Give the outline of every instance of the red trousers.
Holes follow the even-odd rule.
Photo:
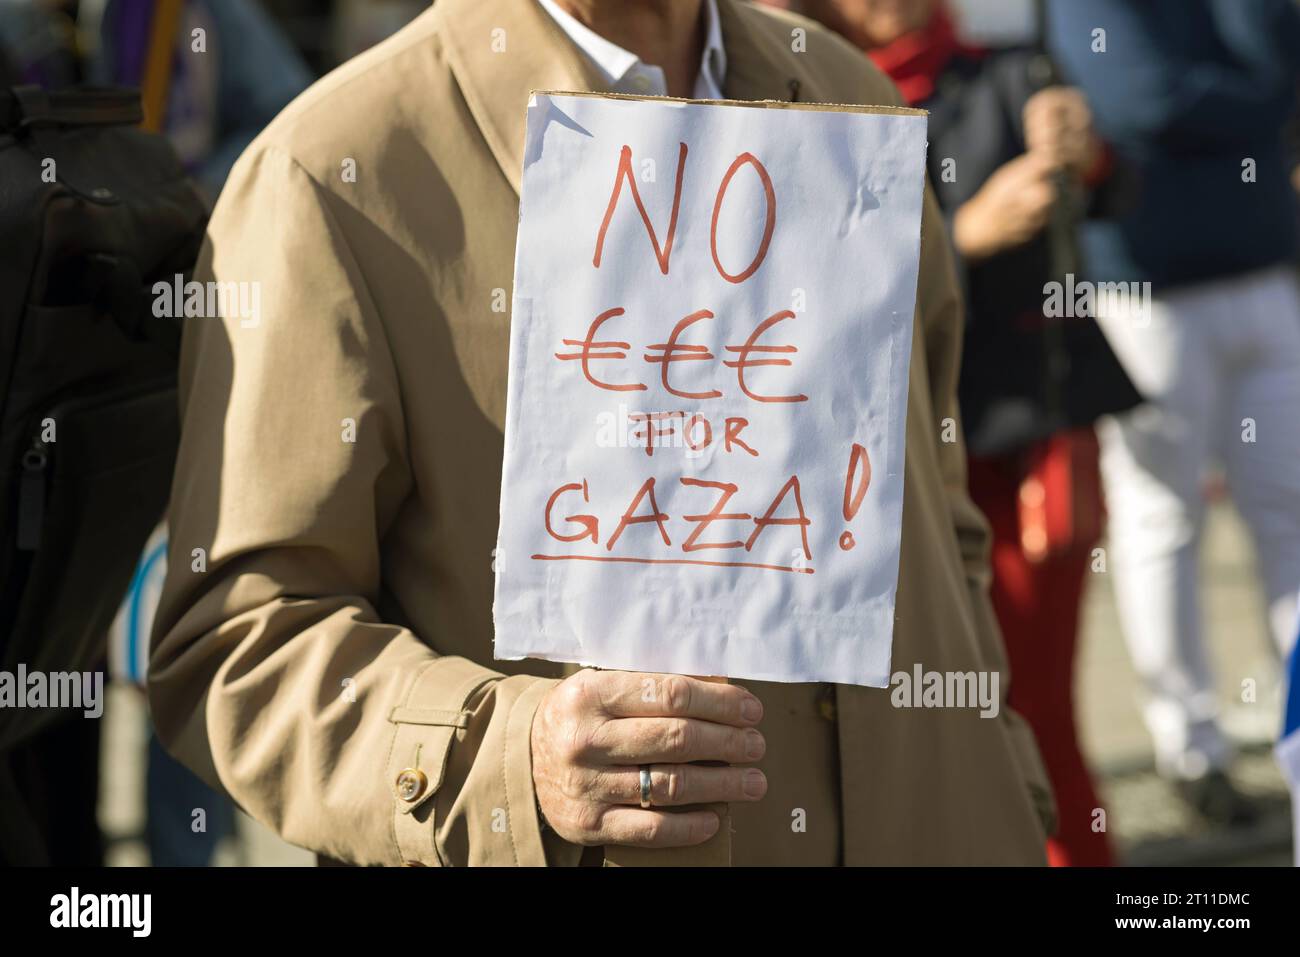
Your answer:
[[[1048,843],[1048,859],[1053,866],[1099,866],[1113,863],[1106,831],[1095,829],[1101,806],[1078,743],[1074,713],[1073,674],[1083,589],[1094,542],[1076,543],[1069,551],[1030,563],[1021,547],[1018,496],[1023,471],[1017,458],[971,459],[969,471],[970,495],[987,516],[993,530],[992,565],[993,572],[992,601],[1001,627],[1011,670],[1009,704],[1027,720],[1035,734],[1056,798],[1059,827]]]

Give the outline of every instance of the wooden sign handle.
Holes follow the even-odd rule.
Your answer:
[[[697,846],[677,848],[647,848],[627,846],[606,846],[604,866],[645,867],[729,867],[731,863],[731,822],[728,804],[723,803],[706,805],[718,814],[720,821],[719,830],[707,841]],[[699,680],[721,683],[728,683],[726,677],[699,677]]]

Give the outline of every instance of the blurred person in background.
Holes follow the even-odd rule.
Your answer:
[[[161,128],[210,200],[214,200],[234,161],[256,134],[313,79],[303,62],[258,2],[245,0],[0,0],[0,41],[16,81],[54,89],[80,82],[142,88],[149,64],[151,29],[164,17],[174,25],[175,42],[169,64]]]
[[[331,48],[331,36],[334,24],[337,20],[336,9],[339,3],[334,0],[258,0],[259,5],[276,24],[285,37],[294,46],[314,76],[321,76],[338,64]]]
[[[75,5],[57,0],[0,0],[0,62],[5,66],[0,78],[6,85],[35,84],[50,90],[79,82],[84,71],[77,49]]]
[[[1295,107],[1300,55],[1300,9],[1293,0],[1075,0],[1051,6],[1054,50],[1067,76],[1085,90],[1101,133],[1141,180],[1137,201],[1125,214],[1087,224],[1082,239],[1091,280],[1150,284],[1150,295],[1102,305],[1098,321],[1127,370],[1151,404],[1103,424],[1101,434],[1117,600],[1131,656],[1150,696],[1144,714],[1155,744],[1157,768],[1206,819],[1226,824],[1248,824],[1257,812],[1226,776],[1233,750],[1220,727],[1198,596],[1198,553],[1206,507],[1203,478],[1212,457],[1222,458],[1231,495],[1252,533],[1277,650],[1285,655],[1293,639],[1300,570],[1300,293],[1296,280],[1297,212],[1283,130]]]
[[[332,19],[330,47],[337,62],[342,62],[360,53],[391,35],[429,6],[429,0],[339,0],[334,6]]]
[[[261,5],[294,45],[316,75],[321,75],[393,34],[429,6],[432,0],[261,0]]]
[[[81,4],[89,9],[92,31],[102,40],[91,62],[90,78],[115,85],[142,86],[148,33],[156,19],[170,13],[176,20],[176,43],[162,129],[175,146],[185,166],[214,201],[235,160],[267,123],[314,79],[300,57],[255,0],[112,0]],[[98,11],[99,29],[92,29]]]
[[[267,123],[312,80],[302,60],[258,3],[245,0],[0,0],[0,54],[8,68],[0,74],[7,83],[27,83],[53,90],[83,83],[144,88],[150,64],[166,53],[160,90],[161,113],[146,120],[165,134],[210,201],[215,200],[236,158]],[[234,832],[234,806],[227,796],[214,790],[165,752],[151,731],[148,744],[146,838],[154,866],[196,866],[210,863],[221,840]],[[113,677],[143,686],[143,659],[164,564],[158,560],[165,547],[165,528],[161,526],[148,545],[109,638]],[[95,736],[74,746],[47,736],[31,749],[48,753],[50,780],[67,774],[69,754],[91,755],[98,746],[98,722],[87,722],[58,733]],[[95,788],[81,789],[91,806],[74,812],[84,822],[77,833],[88,833],[93,827]],[[93,780],[98,768],[88,759],[77,761],[78,772]],[[58,858],[67,863],[100,864],[98,847],[91,858]],[[155,42],[156,28],[175,38],[171,44]],[[56,845],[98,845],[98,836]],[[194,827],[194,811],[205,811],[205,827]]]
[[[950,228],[968,311],[959,394],[968,443],[970,491],[992,524],[992,596],[1008,652],[1012,681],[1009,700],[1033,726],[1056,794],[1060,823],[1047,851],[1055,865],[1100,865],[1112,862],[1104,828],[1095,827],[1101,806],[1077,741],[1073,699],[1074,660],[1084,582],[1103,519],[1093,422],[1102,415],[1134,406],[1139,398],[1094,322],[1086,318],[1047,318],[1044,311],[1045,284],[1054,280],[1058,238],[1049,227],[1065,181],[1097,187],[1090,199],[1099,204],[1111,166],[1107,150],[1092,132],[1088,107],[1078,91],[1044,83],[1036,52],[1025,49],[981,50],[962,44],[942,0],[806,0],[800,7],[859,46],[893,79],[910,105],[929,110],[929,173]]]
[[[101,39],[89,71],[92,78],[111,85],[144,86],[150,34],[161,18],[171,17],[169,29],[176,37],[163,116],[157,122],[211,202],[215,201],[235,160],[252,140],[312,79],[306,65],[258,3],[244,0],[116,0],[95,4],[82,2],[82,21]],[[153,866],[201,866],[211,864],[221,840],[235,834],[234,805],[227,796],[211,788],[165,751],[151,729],[149,736],[146,787],[148,810],[146,835]],[[166,539],[165,528],[160,528],[147,546],[111,638],[131,649],[145,649],[160,590]],[[129,655],[125,677],[141,686],[146,676],[138,655]],[[204,828],[194,828],[194,811],[205,809]]]

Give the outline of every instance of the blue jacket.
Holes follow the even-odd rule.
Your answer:
[[[1084,230],[1083,247],[1090,274],[1100,281],[1143,280],[1165,287],[1236,274],[1291,260],[1297,255],[1300,210],[1288,177],[1294,160],[1284,144],[1284,129],[1295,108],[1300,69],[1300,5],[1287,0],[1053,0],[1049,19],[1052,50],[1067,80],[1081,87],[1091,102],[1099,132],[1136,172],[1139,185],[1133,204],[1120,218],[1091,223]],[[1256,182],[1243,182],[1243,162],[1254,159]],[[1096,29],[1104,29],[1105,52],[1093,52]]]

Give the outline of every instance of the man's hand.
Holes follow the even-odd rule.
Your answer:
[[[965,260],[977,261],[1029,241],[1047,225],[1057,193],[1053,177],[1058,165],[1043,153],[1029,152],[1009,161],[996,170],[970,200],[957,209],[953,222],[953,242]]]
[[[760,701],[738,685],[713,683],[678,675],[582,670],[554,687],[539,706],[531,730],[533,776],[540,809],[552,829],[568,842],[584,845],[690,846],[702,843],[717,831],[720,819],[712,810],[664,811],[661,807],[759,800],[767,790],[766,776],[756,768],[698,766],[690,762],[711,761],[735,764],[757,761],[765,752],[764,738],[754,727],[763,715]],[[651,809],[640,808],[640,765],[651,765]]]

